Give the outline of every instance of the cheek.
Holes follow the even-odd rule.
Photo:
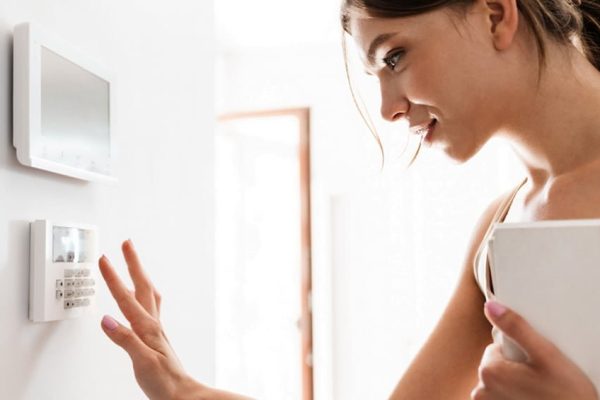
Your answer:
[[[443,50],[443,46],[438,45],[423,49],[414,55],[414,61],[407,70],[408,74],[407,81],[411,83],[409,90],[413,101],[435,107],[439,107],[442,114],[450,111],[443,109],[453,106],[457,106],[464,98],[469,86],[470,73],[464,68],[468,68],[468,63],[461,59],[460,52],[451,51],[447,49]]]
[[[418,65],[413,65],[406,73],[404,77],[406,84],[407,96],[413,104],[420,104],[435,108],[441,108],[441,101],[450,90],[450,82],[445,78],[444,73],[438,70],[435,65],[424,63]]]
[[[461,130],[461,136],[470,141],[480,136],[486,136],[486,132],[490,130],[490,119],[495,102],[495,96],[486,71],[488,67],[484,65],[484,60],[469,48],[451,47],[452,43],[439,43],[414,55],[414,61],[406,71],[405,81],[409,98],[415,103],[430,107],[433,112],[437,112],[442,119],[455,130]]]

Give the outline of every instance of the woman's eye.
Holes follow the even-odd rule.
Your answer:
[[[393,71],[400,60],[400,58],[405,54],[404,50],[400,50],[395,52],[394,52],[384,58],[383,59],[384,64]]]

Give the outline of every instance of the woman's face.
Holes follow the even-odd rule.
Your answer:
[[[486,17],[477,12],[478,1],[463,17],[446,9],[440,9],[427,13],[409,17],[391,19],[383,18],[354,18],[351,22],[351,30],[368,73],[375,75],[380,83],[382,117],[390,121],[406,117],[414,133],[425,134],[424,143],[440,148],[453,159],[460,162],[465,161],[475,154],[498,129],[515,81],[509,83],[512,74],[511,69],[495,49]],[[423,128],[416,133],[418,126]]]

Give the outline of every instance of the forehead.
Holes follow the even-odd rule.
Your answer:
[[[411,16],[395,18],[382,18],[361,16],[357,16],[350,19],[349,24],[352,38],[355,42],[362,57],[366,60],[368,56],[387,41],[393,38],[398,38],[406,40],[427,37],[432,37],[436,35],[443,34],[448,28],[453,26],[450,17],[449,13],[446,9],[442,8],[425,13]]]

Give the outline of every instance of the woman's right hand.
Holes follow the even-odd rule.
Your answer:
[[[212,389],[197,382],[187,375],[164,333],[160,320],[160,311],[161,297],[145,273],[133,245],[130,240],[123,243],[122,249],[134,287],[134,291],[128,290],[115,271],[108,259],[104,255],[99,261],[100,271],[112,295],[126,319],[131,324],[131,330],[107,315],[102,320],[102,328],[109,338],[128,353],[132,361],[136,380],[146,395],[151,399],[163,400],[180,399],[235,400],[248,398]]]
[[[514,311],[494,301],[487,301],[485,305],[485,314],[489,321],[514,343],[517,348],[522,349],[523,358],[518,361],[508,358],[500,343],[490,344],[485,350],[478,370],[479,382],[470,395],[473,400],[500,400],[509,399],[532,400],[599,400],[595,386],[587,374],[550,341],[537,331],[521,316]]]

